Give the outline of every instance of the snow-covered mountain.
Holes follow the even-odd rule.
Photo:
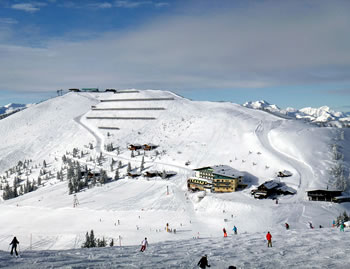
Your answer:
[[[0,250],[7,250],[10,237],[16,235],[23,249],[60,249],[79,248],[84,240],[86,232],[94,229],[96,236],[114,240],[124,246],[137,245],[146,235],[152,243],[168,241],[184,241],[198,237],[212,238],[221,237],[223,227],[230,231],[234,225],[243,233],[262,233],[269,230],[274,234],[283,232],[286,221],[297,231],[308,229],[310,221],[316,226],[330,227],[332,220],[349,208],[348,203],[310,202],[305,191],[315,189],[333,189],[338,187],[330,170],[341,163],[345,178],[349,176],[350,129],[322,128],[300,121],[230,103],[190,101],[171,92],[150,90],[142,91],[133,90],[119,93],[69,93],[32,106],[0,121],[0,172],[2,189],[13,186],[15,178],[18,192],[28,189],[28,182],[36,182],[38,189],[0,203],[1,220],[0,239]],[[187,190],[187,178],[193,175],[193,169],[213,165],[228,165],[243,173],[246,189],[231,193],[192,193]],[[69,193],[67,177],[69,172],[66,158],[94,171],[106,170],[108,177],[114,178],[120,160],[119,179],[105,184],[89,184],[75,195]],[[278,205],[270,199],[258,200],[251,195],[251,190],[266,181],[276,178],[277,172],[289,170],[293,175],[279,180],[298,192],[294,195],[280,196]],[[139,171],[143,161],[145,170],[174,171],[177,175],[167,179],[126,176],[129,162],[133,171]],[[147,143],[158,145],[157,150],[137,153],[132,157],[127,145]],[[167,223],[177,234],[164,232]],[[112,151],[104,146],[112,144]]]
[[[342,128],[343,127],[350,127],[350,114],[331,110],[328,106],[323,106],[319,108],[314,108],[308,107],[297,110],[298,109],[290,108],[282,109],[275,105],[270,104],[266,101],[262,100],[261,101],[247,102],[242,105],[249,108],[258,109],[270,112],[280,116],[285,115],[292,118],[299,119],[314,123],[320,126],[329,126]]]

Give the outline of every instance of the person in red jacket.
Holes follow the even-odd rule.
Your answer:
[[[266,238],[268,242],[268,247],[272,247],[272,240],[271,242],[272,238],[272,236],[269,231],[266,236]]]
[[[223,228],[224,237],[227,237],[227,232],[225,228]]]

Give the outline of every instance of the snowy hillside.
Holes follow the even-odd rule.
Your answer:
[[[230,231],[235,224],[241,233],[260,233],[268,230],[279,234],[284,230],[283,223],[288,222],[294,229],[308,229],[308,222],[328,227],[333,219],[349,207],[348,203],[309,202],[305,191],[312,189],[338,188],[339,183],[329,171],[343,160],[344,176],[348,178],[350,143],[350,129],[320,128],[301,121],[279,117],[263,111],[250,109],[233,103],[193,102],[169,92],[148,90],[117,93],[69,93],[32,106],[0,121],[0,133],[2,140],[0,147],[0,172],[2,189],[16,185],[21,196],[0,202],[1,221],[0,238],[0,250],[6,250],[12,236],[16,235],[21,242],[22,249],[42,250],[79,248],[84,240],[86,232],[94,229],[97,236],[115,240],[116,244],[137,245],[146,235],[153,243],[168,241],[184,241],[198,236],[211,238],[221,236],[223,226]],[[190,193],[187,189],[187,178],[192,175],[195,168],[218,164],[228,165],[242,172],[247,189],[231,193]],[[104,184],[89,183],[76,194],[78,205],[73,208],[74,195],[69,193],[68,183],[69,165],[79,163],[79,167],[100,171],[105,170],[109,178],[116,179]],[[251,190],[266,181],[276,178],[277,172],[289,170],[293,175],[280,180],[297,191],[295,195],[280,196],[278,205],[271,199],[257,200],[250,194]],[[176,172],[176,176],[166,179],[127,176],[129,163],[131,171],[143,173],[152,170]],[[156,150],[131,153],[126,147],[130,144],[144,144],[151,143],[159,146]],[[166,222],[173,229],[177,229],[177,234],[164,232]],[[144,169],[140,171],[140,166],[144,161]],[[112,145],[112,149],[107,151],[107,145]],[[34,187],[28,183],[35,181]],[[335,153],[342,157],[334,158]]]
[[[343,127],[350,127],[350,114],[331,110],[328,106],[323,106],[319,108],[313,108],[309,107],[303,108],[299,110],[293,108],[281,109],[278,106],[270,104],[262,99],[261,101],[249,102],[244,103],[243,106],[245,107],[267,111],[275,114],[279,116],[283,116],[284,115],[292,118],[304,120],[310,122],[315,123],[320,126]]]
[[[75,249],[60,251],[47,250],[43,251],[32,251],[23,249],[20,258],[11,257],[8,253],[0,251],[1,268],[21,268],[25,269],[50,268],[152,268],[198,268],[197,264],[202,255],[208,254],[208,262],[212,268],[225,269],[232,265],[238,268],[328,268],[340,269],[346,268],[350,261],[348,253],[350,249],[348,242],[350,231],[341,232],[336,227],[310,230],[291,230],[272,233],[272,248],[267,248],[265,237],[265,233],[231,235],[227,238],[218,237],[210,238],[189,239],[175,242],[167,241],[160,243],[151,242],[145,252],[141,253],[138,246],[129,246],[88,249]]]

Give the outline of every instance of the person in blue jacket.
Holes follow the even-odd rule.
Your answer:
[[[237,229],[235,225],[233,228],[234,234],[237,234]]]

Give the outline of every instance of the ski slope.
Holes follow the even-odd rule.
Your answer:
[[[348,253],[350,249],[348,242],[350,231],[341,232],[336,228],[329,228],[309,230],[295,230],[291,226],[291,230],[272,233],[272,248],[267,248],[265,233],[231,235],[227,238],[221,237],[190,239],[179,241],[166,241],[159,243],[153,243],[149,238],[149,245],[145,252],[141,253],[138,246],[119,246],[89,249],[74,249],[58,251],[47,250],[41,251],[21,251],[20,258],[11,257],[7,252],[0,251],[1,268],[21,268],[25,269],[48,268],[187,268],[198,268],[197,264],[202,255],[207,254],[211,268],[226,269],[231,265],[241,268],[330,268],[339,269],[346,268],[350,261]]]
[[[9,242],[15,234],[24,250],[51,250],[79,248],[85,238],[85,233],[93,228],[96,236],[111,239],[125,246],[136,246],[146,235],[153,243],[172,242],[176,245],[196,237],[211,239],[221,236],[223,226],[230,231],[235,224],[241,233],[253,236],[268,230],[274,233],[282,233],[286,221],[295,229],[306,230],[310,221],[316,226],[330,227],[332,220],[349,207],[348,203],[340,204],[307,201],[306,190],[331,187],[329,169],[335,163],[332,159],[331,145],[338,142],[344,155],[344,163],[349,169],[349,130],[345,129],[345,140],[338,140],[339,129],[321,128],[295,120],[281,118],[263,111],[249,109],[233,103],[201,102],[191,101],[166,91],[147,90],[137,92],[116,94],[110,93],[71,93],[37,104],[0,121],[0,132],[3,142],[0,146],[0,176],[20,160],[33,159],[33,165],[41,165],[44,159],[54,175],[63,167],[62,156],[74,148],[82,149],[88,155],[75,160],[94,169],[100,168],[88,158],[98,156],[101,152],[105,158],[103,166],[112,178],[115,172],[108,170],[111,159],[123,162],[122,179],[91,189],[86,189],[76,195],[80,204],[73,209],[73,195],[68,194],[67,181],[60,181],[54,177],[44,181],[44,186],[35,191],[10,200],[0,202],[1,225],[0,234],[0,250],[6,250]],[[208,193],[201,199],[198,194],[188,192],[186,181],[194,168],[217,164],[225,164],[243,172],[248,186],[245,190],[233,193]],[[145,155],[145,170],[169,170],[177,172],[176,176],[168,180],[157,178],[148,179],[143,177],[135,179],[125,176],[128,161],[134,170],[140,166],[142,155],[131,158],[130,153],[126,148],[129,143],[152,143],[158,145],[159,156],[151,152]],[[276,177],[277,171],[290,170],[293,175],[282,180],[289,186],[297,190],[297,195],[280,197],[278,206],[271,199],[257,200],[250,195],[251,189],[266,181]],[[104,147],[108,142],[120,147],[120,153],[106,152]],[[179,232],[175,234],[164,232],[166,223]],[[29,180],[36,180],[40,170],[34,168]],[[120,128],[107,130],[98,127]],[[92,110],[93,106],[105,110]],[[93,149],[88,149],[91,142]],[[189,160],[190,166],[184,165]]]

